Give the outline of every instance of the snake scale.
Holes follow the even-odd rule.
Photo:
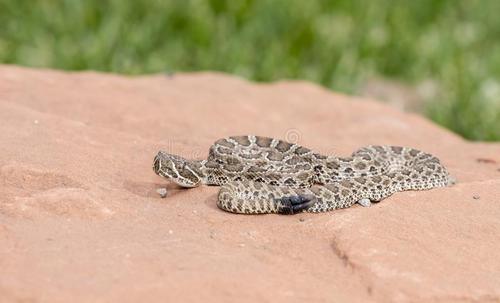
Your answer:
[[[282,140],[259,136],[249,135],[229,137],[217,140],[210,148],[208,158],[204,160],[190,160],[161,151],[154,157],[153,168],[154,172],[173,181],[183,187],[195,187],[201,184],[221,186],[218,196],[217,207],[233,213],[256,214],[270,213],[293,214],[304,211],[311,212],[322,212],[349,207],[356,203],[367,206],[372,202],[377,202],[399,191],[412,190],[423,190],[451,185],[454,181],[436,156],[412,148],[395,146],[367,146],[356,151],[349,157],[324,156],[305,147]]]

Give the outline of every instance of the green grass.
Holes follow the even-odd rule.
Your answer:
[[[64,1],[50,0],[29,1],[25,0],[0,0],[0,62],[30,66],[77,70],[89,69],[131,74],[171,71],[217,70],[236,74],[258,81],[268,81],[285,78],[311,80],[338,91],[353,93],[368,79],[376,77],[390,79],[416,87],[424,83],[433,83],[435,90],[426,96],[426,113],[430,118],[467,138],[477,140],[500,140],[500,0],[370,0],[312,1],[298,0],[224,1],[210,0],[134,1],[68,0]]]

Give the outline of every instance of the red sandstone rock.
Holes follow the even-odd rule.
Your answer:
[[[237,78],[213,73],[182,74],[171,77],[160,75],[131,78],[90,72],[71,73],[0,66],[0,301],[55,302],[365,302],[500,302],[500,145],[468,142],[418,116],[403,113],[374,102],[332,93],[315,85],[302,82],[281,82],[273,84],[253,84]],[[226,213],[216,208],[217,187],[201,187],[189,190],[180,189],[154,174],[151,168],[153,157],[160,148],[190,158],[205,157],[212,142],[223,136],[250,133],[288,139],[324,153],[349,154],[358,147],[371,144],[388,144],[412,146],[437,155],[459,181],[454,187],[421,192],[398,193],[369,208],[355,207],[323,214],[245,216]],[[167,185],[169,196],[162,200],[156,189]]]

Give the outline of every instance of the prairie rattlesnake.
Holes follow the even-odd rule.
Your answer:
[[[370,201],[379,201],[398,191],[411,190],[422,190],[451,185],[454,182],[445,168],[436,157],[415,149],[395,146],[370,146],[361,148],[348,157],[323,156],[304,147],[277,139],[250,135],[225,138],[217,141],[211,146],[207,160],[189,160],[160,151],[154,159],[153,170],[159,175],[170,179],[183,187],[193,187],[203,184],[222,186],[218,196],[217,204],[221,209],[235,213],[257,214],[270,213],[292,214],[303,211],[312,212],[320,212],[349,207],[356,203],[366,206],[370,205]]]

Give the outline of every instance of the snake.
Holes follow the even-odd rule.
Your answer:
[[[397,192],[412,190],[426,190],[438,187],[450,186],[456,182],[450,175],[438,158],[428,153],[409,147],[382,145],[372,145],[360,148],[347,157],[331,155],[326,156],[298,144],[279,139],[253,135],[227,137],[218,140],[210,146],[207,159],[199,160],[192,160],[160,150],[153,159],[153,170],[157,175],[167,178],[182,187],[191,188],[204,184],[220,186],[216,205],[221,209],[232,213],[245,214],[265,214],[270,213],[291,215],[303,212],[319,213],[349,207],[357,203],[366,207]]]

